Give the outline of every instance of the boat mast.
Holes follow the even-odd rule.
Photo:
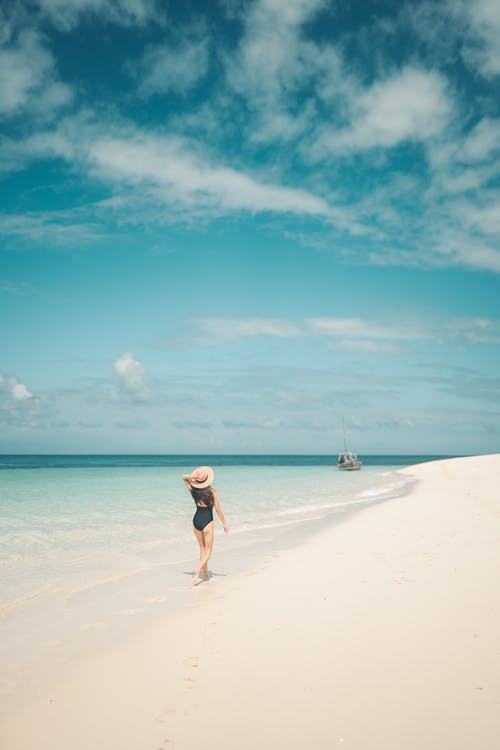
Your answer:
[[[350,452],[348,448],[347,437],[346,429],[345,424],[345,418],[343,415],[342,420],[343,424],[344,444],[344,453],[348,453]]]

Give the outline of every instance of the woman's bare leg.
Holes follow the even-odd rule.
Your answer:
[[[200,547],[200,566],[201,568],[201,562],[205,553],[205,540],[203,531],[198,530],[193,525],[193,530]],[[200,568],[196,568],[194,577],[193,577],[192,582],[195,586],[199,582]]]
[[[205,580],[208,580],[208,562],[211,556],[213,548],[214,538],[214,523],[212,522],[207,525],[203,531],[204,536],[205,552],[201,562],[203,562],[202,567],[205,576]]]
[[[202,533],[203,535],[204,548],[200,555],[200,564],[196,571],[192,582],[197,584],[202,570],[204,574],[204,580],[209,580],[208,575],[208,563],[213,549],[214,531],[214,525],[212,520],[204,529]],[[201,550],[201,543],[200,548]]]

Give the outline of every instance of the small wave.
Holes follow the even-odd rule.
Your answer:
[[[303,524],[303,519],[298,519],[288,521],[278,520],[268,523],[265,522],[253,524],[247,523],[242,523],[240,527],[236,526],[232,527],[231,532],[232,536],[236,535],[261,531],[277,529],[286,526],[295,526]],[[308,520],[320,519],[323,516],[315,516]]]
[[[12,610],[23,606],[35,600],[52,591],[53,591],[53,584],[47,584],[33,591],[28,592],[10,601],[7,601],[0,606],[0,615],[4,615]]]
[[[386,488],[376,489],[370,490],[366,490],[360,493],[359,492],[359,497],[362,498],[373,498],[378,497],[385,494],[388,490],[387,486]]]
[[[334,507],[336,503],[329,503],[327,504],[309,504],[292,508],[287,509],[279,512],[277,515],[282,516],[295,515],[299,514],[303,514],[314,511],[328,510],[333,507]]]

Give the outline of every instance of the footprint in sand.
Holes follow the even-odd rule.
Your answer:
[[[157,595],[159,596],[154,596],[144,599],[144,602],[149,604],[152,603],[162,603],[168,600],[168,597],[164,595]]]
[[[177,711],[176,709],[166,709],[168,710],[164,711],[162,715],[155,717],[155,721],[159,723],[165,723],[166,719],[163,717],[168,716],[174,715],[178,712]]]
[[[199,666],[199,657],[197,656],[191,656],[193,657],[188,657],[184,659],[183,659],[182,663],[191,667],[194,668]]]
[[[119,615],[126,616],[131,616],[135,615],[144,611],[144,609],[142,608],[128,608],[130,609],[125,609],[118,612]]]

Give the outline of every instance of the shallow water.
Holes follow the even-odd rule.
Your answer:
[[[97,644],[104,633],[127,631],[128,622],[150,616],[166,606],[185,601],[198,550],[190,525],[195,506],[182,481],[182,474],[209,460],[197,457],[46,457],[0,457],[0,535],[2,662],[8,665],[0,693],[8,697],[20,680],[50,661],[64,664],[71,660],[80,648]],[[409,483],[396,470],[424,457],[388,457],[377,465],[365,465],[361,472],[340,472],[322,457],[285,457],[252,457],[209,457],[216,472],[215,486],[231,531],[226,537],[216,517],[216,548],[211,563],[214,582],[218,575],[231,575],[251,564],[263,551],[290,544],[312,529],[373,503],[404,492]]]
[[[186,466],[144,466],[128,465],[95,467],[93,461],[84,466],[48,468],[44,466],[23,471],[11,468],[0,471],[0,563],[3,575],[0,596],[0,613],[50,592],[66,595],[99,583],[105,577],[125,576],[159,563],[171,563],[192,557],[191,515],[195,512],[193,503],[180,478]],[[214,462],[217,474],[215,484],[236,543],[250,544],[258,534],[327,514],[334,508],[363,502],[392,486],[398,480],[387,476],[397,466],[367,466],[355,473],[338,472],[332,466],[262,465],[219,466]]]

